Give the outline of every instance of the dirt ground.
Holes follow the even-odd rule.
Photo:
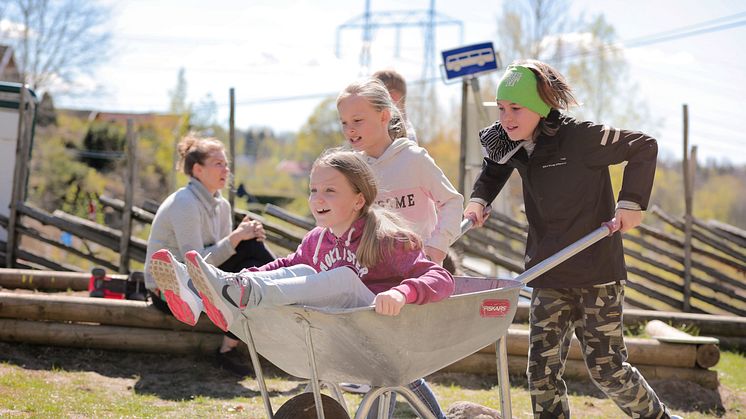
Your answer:
[[[68,371],[95,372],[89,378],[98,377],[101,386],[108,386],[111,391],[134,392],[155,396],[161,399],[177,401],[200,396],[220,399],[260,396],[259,392],[246,388],[236,376],[216,368],[209,356],[151,354],[41,346],[24,344],[0,342],[0,361],[38,372],[48,371],[51,377],[56,369]],[[746,394],[737,394],[721,386],[719,391],[710,390],[689,382],[654,381],[650,384],[655,388],[661,399],[674,409],[687,412],[716,412],[719,417],[725,414],[725,406],[734,404],[727,401],[738,398],[741,406],[746,406]],[[465,374],[444,373],[431,376],[427,380],[447,386],[453,384],[465,389],[490,389],[493,379]],[[287,388],[282,389],[281,393],[296,394],[306,385],[301,380],[290,377],[270,365],[264,375],[284,378],[288,380]],[[568,384],[570,393],[600,398],[604,397],[591,383],[572,383]],[[513,378],[511,384],[525,387],[525,381]]]

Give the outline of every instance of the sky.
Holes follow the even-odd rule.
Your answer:
[[[180,67],[185,69],[189,102],[198,104],[210,95],[218,105],[218,122],[227,126],[230,87],[235,89],[237,129],[266,125],[277,132],[298,130],[325,96],[333,96],[358,77],[367,74],[360,66],[362,31],[352,28],[338,32],[339,26],[362,15],[366,0],[116,0],[97,0],[112,8],[112,58],[81,83],[96,93],[55,98],[56,106],[130,112],[167,112],[169,105],[169,91],[175,87]],[[682,158],[682,104],[688,105],[690,145],[696,145],[700,163],[708,159],[746,165],[746,136],[743,132],[746,110],[743,104],[746,93],[746,3],[739,0],[629,0],[623,1],[569,0],[571,17],[604,15],[624,45],[630,79],[657,126],[620,128],[648,130],[658,138],[662,156],[678,159]],[[462,34],[456,25],[443,25],[436,28],[434,61],[441,63],[440,51],[498,39],[496,24],[504,3],[496,0],[435,0],[438,14],[463,23]],[[410,27],[399,32],[399,55],[395,53],[396,33],[393,29],[380,29],[374,33],[371,48],[371,69],[394,67],[410,81],[423,78],[424,47],[423,30]],[[426,10],[431,3],[426,0],[370,0],[371,11]],[[662,42],[641,43],[652,35],[700,28],[699,24],[711,21],[722,28],[703,30],[688,37],[673,37]],[[461,85],[436,82],[439,96],[445,105],[459,103]]]

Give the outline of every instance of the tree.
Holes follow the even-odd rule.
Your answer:
[[[185,75],[185,69],[181,67],[178,73],[176,86],[171,90],[168,91],[170,102],[169,111],[175,114],[182,114],[191,113],[191,105],[187,103],[186,99],[187,97],[187,83]]]
[[[345,142],[336,108],[336,98],[327,98],[320,103],[298,133],[295,146],[292,157],[299,161],[312,162],[326,149],[343,145]]]
[[[657,122],[650,120],[644,101],[631,93],[639,91],[635,84],[629,81],[627,65],[622,48],[618,44],[615,29],[600,14],[587,23],[582,19],[572,23],[567,15],[569,8],[566,1],[529,0],[524,2],[506,2],[504,12],[498,23],[500,43],[498,49],[507,63],[520,58],[532,58],[544,61],[555,67],[568,78],[583,106],[575,112],[581,117],[625,127],[645,128],[649,132],[657,126]],[[567,30],[570,24],[579,31],[571,32]]]
[[[4,13],[1,37],[15,49],[21,76],[34,90],[43,91],[52,88],[58,83],[74,84],[77,77],[83,74],[91,72],[94,67],[107,59],[110,45],[110,33],[106,25],[109,20],[109,9],[100,3],[81,0],[6,0],[5,9],[0,8],[0,14]]]

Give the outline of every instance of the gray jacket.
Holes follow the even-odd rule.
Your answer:
[[[235,250],[227,238],[232,228],[230,203],[218,192],[212,196],[198,179],[191,178],[188,185],[178,190],[166,198],[160,206],[154,218],[147,246],[145,273],[146,288],[153,290],[157,287],[149,272],[150,256],[159,249],[167,249],[179,260],[183,260],[184,254],[190,250],[197,250],[209,263],[218,266],[235,254]]]

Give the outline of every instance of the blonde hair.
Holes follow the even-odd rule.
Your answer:
[[[370,167],[358,153],[340,148],[327,149],[314,163],[312,169],[322,166],[336,169],[345,177],[356,193],[361,193],[365,201],[364,205],[360,210],[360,216],[367,216],[363,230],[360,244],[356,252],[357,259],[363,266],[373,267],[393,252],[396,242],[403,242],[408,250],[422,249],[422,239],[406,225],[405,221],[398,215],[391,211],[374,204],[378,191],[376,180]]]
[[[403,117],[401,113],[394,103],[385,85],[379,80],[375,78],[369,78],[354,82],[346,87],[338,96],[336,102],[338,108],[342,99],[353,96],[359,96],[365,98],[378,113],[388,109],[391,116],[388,127],[388,135],[393,139],[407,137],[407,133]]]
[[[225,151],[225,146],[217,138],[211,137],[201,137],[195,133],[190,132],[178,143],[177,148],[180,158],[176,169],[183,168],[184,173],[189,176],[193,176],[193,167],[195,163],[204,164],[209,154],[215,151]]]
[[[393,69],[385,69],[374,72],[371,77],[380,80],[385,86],[388,91],[395,90],[401,93],[402,97],[400,101],[402,106],[406,103],[407,88],[406,81],[402,75]]]

